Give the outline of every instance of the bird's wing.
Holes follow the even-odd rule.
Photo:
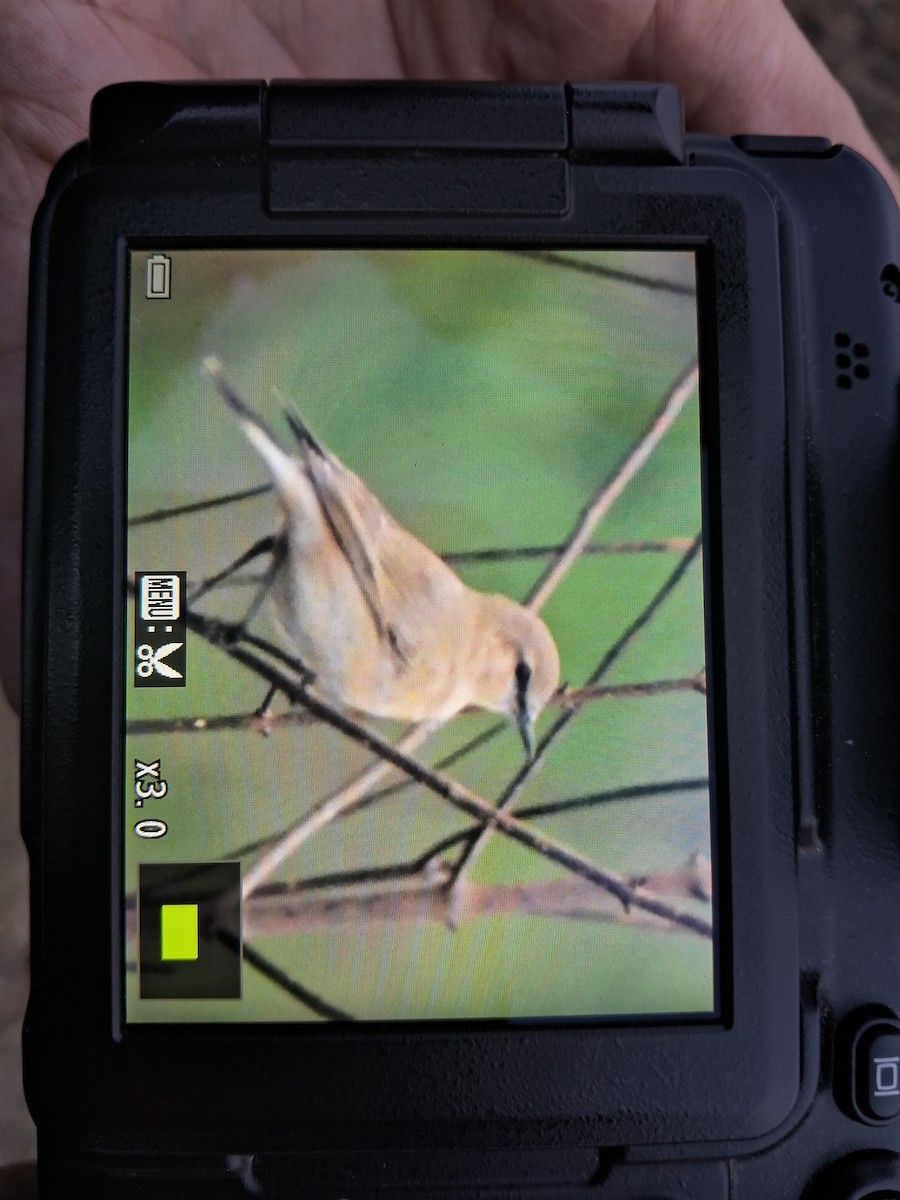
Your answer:
[[[382,570],[377,555],[377,539],[381,524],[391,520],[381,504],[349,470],[320,444],[295,412],[287,410],[286,417],[300,449],[301,458],[324,520],[352,573],[374,622],[378,635],[386,641],[400,660],[407,657],[389,621]],[[355,499],[368,501],[365,505],[355,502],[353,491],[361,494]]]

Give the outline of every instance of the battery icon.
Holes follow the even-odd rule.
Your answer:
[[[146,298],[170,298],[171,266],[171,258],[161,254],[148,256],[147,263],[146,286]]]

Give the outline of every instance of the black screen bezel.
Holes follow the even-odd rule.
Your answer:
[[[640,1145],[762,1135],[788,1116],[800,1084],[800,1009],[790,721],[785,402],[776,218],[770,199],[750,180],[706,170],[570,168],[576,202],[564,218],[272,218],[263,211],[253,168],[224,167],[202,205],[185,164],[155,173],[153,205],[143,204],[140,167],[87,174],[58,197],[48,249],[54,268],[46,295],[43,460],[30,468],[29,489],[41,489],[42,567],[31,594],[50,636],[28,665],[31,713],[39,712],[41,766],[30,773],[43,794],[34,885],[36,935],[31,1027],[41,1040],[28,1087],[44,1122],[68,1136],[158,1150],[168,1147],[292,1146],[301,1127],[306,1145],[407,1145],[426,1129],[433,1144],[519,1144],[523,1136],[561,1144]],[[717,783],[720,1021],[707,1023],[482,1029],[481,1024],[353,1028],[253,1025],[122,1027],[120,875],[122,626],[125,598],[121,588],[93,589],[90,581],[123,579],[125,257],[130,247],[366,246],[495,247],[502,244],[544,248],[629,246],[692,249],[698,252],[703,439],[709,454],[705,543],[712,636],[717,735],[712,766]],[[69,1077],[64,1105],[49,1083],[63,1069]],[[71,783],[62,803],[46,766]],[[97,662],[108,664],[105,690],[97,687]]]

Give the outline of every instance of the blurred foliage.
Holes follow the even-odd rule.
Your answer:
[[[697,352],[693,299],[498,251],[175,252],[171,300],[145,300],[141,254],[133,274],[129,407],[129,511],[134,515],[231,492],[266,480],[265,470],[200,368],[204,355],[218,355],[228,377],[289,444],[278,393],[298,409],[318,437],[365,481],[400,521],[437,552],[564,542],[592,494],[643,430],[677,376]],[[524,916],[473,920],[454,933],[437,925],[336,927],[331,933],[265,939],[258,948],[312,991],[359,1017],[577,1016],[710,1011],[713,994],[713,947],[690,934]],[[165,817],[171,833],[157,842],[126,841],[128,887],[135,886],[137,861],[201,861],[231,856],[237,846],[292,825],[315,801],[339,789],[365,762],[361,750],[327,727],[282,727],[267,739],[248,731],[128,737],[126,761],[161,757],[170,795],[146,815]],[[519,805],[708,774],[705,702],[695,693],[593,702],[572,723],[524,789]],[[627,874],[672,868],[696,849],[709,854],[709,796],[706,790],[606,804],[541,818],[535,824],[603,866]],[[564,679],[577,688],[671,573],[676,554],[583,556],[542,613],[560,648]],[[319,832],[281,869],[284,880],[406,861],[468,821],[432,794],[411,786]],[[701,528],[699,422],[695,398],[598,529],[596,540],[691,537]],[[279,523],[271,496],[134,528],[129,539],[129,570],[186,570],[193,581],[220,569]],[[699,560],[603,682],[634,682],[694,675],[704,664],[702,572]],[[189,685],[183,689],[127,689],[129,718],[251,712],[266,690],[259,679],[195,637],[189,645]],[[243,1001],[137,1001],[136,978],[129,980],[130,1019],[308,1020],[308,1010],[245,967]],[[454,766],[452,773],[490,800],[522,764],[522,745],[512,728]],[[498,834],[472,871],[486,883],[558,878],[561,870]],[[569,255],[597,265],[693,284],[690,254],[605,251]],[[523,598],[545,562],[520,559],[462,565],[459,573],[472,587]],[[497,718],[464,713],[438,734],[421,755],[433,763]],[[202,605],[208,613],[237,620],[252,593],[234,586],[214,592]],[[279,638],[267,612],[253,626],[262,637]],[[381,722],[380,732],[394,738],[400,729]]]

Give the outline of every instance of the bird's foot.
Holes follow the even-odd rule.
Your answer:
[[[241,640],[244,632],[244,623],[230,622],[218,620],[211,620],[208,625],[208,638],[211,644],[215,645],[234,646]]]

